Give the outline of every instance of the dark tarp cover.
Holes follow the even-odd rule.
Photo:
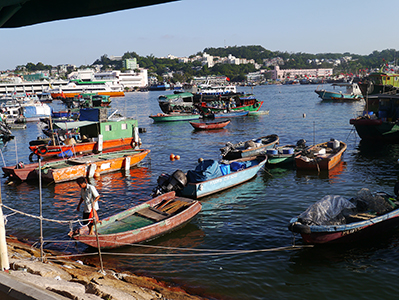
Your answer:
[[[203,160],[203,161],[199,163],[195,169],[196,170],[189,170],[187,173],[187,178],[189,183],[195,183],[204,181],[212,179],[219,177],[223,175],[220,169],[220,166],[218,162],[214,160]]]

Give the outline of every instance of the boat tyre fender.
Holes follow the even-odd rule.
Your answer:
[[[39,146],[37,149],[37,151],[40,155],[44,155],[47,154],[48,150],[47,146],[45,145],[41,145],[43,146]]]
[[[311,232],[310,227],[306,225],[302,224],[298,222],[293,223],[289,224],[289,230],[295,233],[306,234],[310,234]]]
[[[260,104],[257,102],[252,106],[255,108],[259,108]]]
[[[38,156],[36,155],[38,154],[31,152],[33,153],[30,153],[29,157],[29,161],[33,162],[34,160],[35,162],[35,155]],[[36,156],[36,160],[37,158]]]

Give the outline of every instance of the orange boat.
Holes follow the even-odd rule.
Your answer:
[[[124,169],[129,170],[131,166],[136,165],[146,157],[150,150],[146,149],[140,149],[138,150],[127,150],[104,153],[99,154],[95,154],[62,160],[47,162],[41,168],[41,174],[43,181],[59,183],[60,182],[75,180],[80,177],[94,177],[95,174],[103,174],[118,171]],[[37,178],[39,170],[36,167],[35,171]]]
[[[298,154],[295,158],[296,167],[299,169],[318,170],[330,170],[340,162],[343,154],[347,147],[347,146],[344,142],[335,140],[331,140],[331,141],[318,144],[305,149]]]
[[[140,140],[138,134],[138,122],[134,119],[124,119],[122,120],[110,120],[103,122],[82,121],[74,122],[54,123],[54,127],[66,131],[70,129],[77,128],[79,133],[67,133],[62,136],[57,135],[54,139],[39,139],[30,142],[29,148],[32,152],[29,159],[32,160],[34,154],[43,158],[55,156],[65,157],[90,152],[99,152],[119,147],[134,148],[140,145]]]

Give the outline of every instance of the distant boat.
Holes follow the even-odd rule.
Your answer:
[[[235,144],[229,143],[231,142],[226,143],[226,146],[220,149],[223,159],[231,160],[236,159],[253,156],[264,154],[266,154],[267,149],[271,149],[272,148],[279,143],[279,137],[275,133],[271,135],[265,136],[259,138],[253,139]]]
[[[208,130],[221,129],[228,125],[230,122],[230,120],[221,120],[223,121],[215,122],[188,122],[197,130]]]
[[[322,143],[308,147],[299,153],[295,158],[295,162],[297,169],[318,170],[330,170],[339,163],[344,152],[348,146],[344,142],[335,140],[330,140],[332,141]]]
[[[158,101],[161,111],[166,114],[173,112],[190,112],[190,113],[195,109],[194,105],[194,101],[193,99],[194,95],[191,93],[174,93],[176,94],[167,95],[163,95],[159,96]]]
[[[303,241],[308,244],[343,243],[351,243],[363,240],[369,240],[399,226],[399,203],[396,198],[384,192],[370,193],[368,189],[362,189],[357,196],[349,200],[337,195],[327,195],[313,205],[309,206],[307,210],[298,216],[290,220],[288,228],[291,232],[301,234]]]
[[[160,84],[156,84],[150,85],[151,86],[147,89],[150,91],[163,91],[170,90],[171,88],[170,84],[166,83],[158,83]]]
[[[333,83],[332,86],[335,89],[332,91],[327,91],[323,89],[320,90],[316,89],[315,91],[319,96],[322,100],[359,100],[363,99],[362,93],[357,83]],[[345,88],[345,92],[339,91],[335,91],[336,86],[337,87],[343,87]]]
[[[202,206],[199,201],[189,199],[175,196],[175,192],[169,192],[146,202],[140,204],[104,219],[97,223],[98,241],[96,235],[88,235],[88,227],[84,226],[75,231],[71,231],[69,234],[73,239],[95,248],[107,249],[121,247],[144,242],[153,239],[177,229],[185,225],[201,211]]]
[[[116,97],[125,96],[123,86],[118,83],[114,82],[102,81],[85,81],[78,79],[72,79],[67,85],[60,87],[51,89],[50,92],[53,99],[72,98],[80,94],[85,93],[95,93],[101,95],[106,95],[112,97]]]
[[[153,122],[167,122],[186,121],[197,120],[201,118],[201,114],[183,113],[176,113],[164,114],[158,113],[160,114],[148,116],[155,121]]]

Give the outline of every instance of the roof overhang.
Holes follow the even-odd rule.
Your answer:
[[[0,0],[0,27],[7,28],[12,28],[26,26],[50,21],[95,15],[122,10],[165,3],[180,0]]]

